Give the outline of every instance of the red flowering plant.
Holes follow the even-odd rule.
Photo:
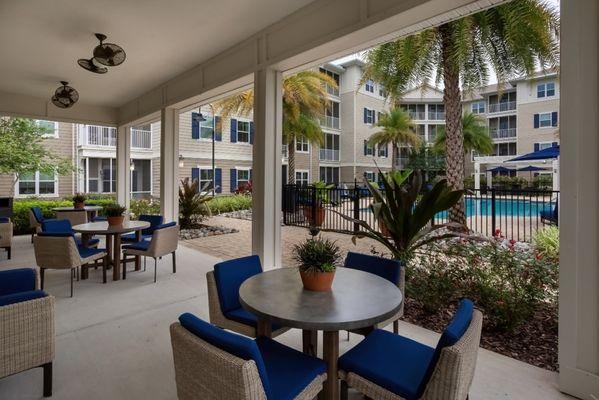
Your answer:
[[[236,190],[235,189],[235,194],[240,195],[251,195],[252,193],[252,182],[251,180],[247,182],[249,183],[244,184],[240,184]]]

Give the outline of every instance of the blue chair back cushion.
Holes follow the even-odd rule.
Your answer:
[[[0,223],[6,223],[10,222],[10,218],[6,217],[0,217]]]
[[[348,268],[359,270],[366,272],[372,273],[387,280],[398,286],[400,278],[401,264],[399,261],[370,255],[352,252],[348,252],[344,266]]]
[[[423,393],[426,386],[433,372],[442,350],[446,347],[450,347],[454,345],[458,342],[469,327],[472,319],[474,309],[474,305],[472,301],[468,299],[463,299],[460,303],[458,308],[453,318],[443,332],[439,340],[425,376],[419,388],[419,396]]]
[[[221,310],[225,313],[242,307],[239,300],[239,290],[242,283],[247,279],[262,272],[262,267],[258,255],[253,255],[217,263],[214,267],[214,272],[217,289],[218,290]]]
[[[173,221],[171,222],[165,223],[158,225],[153,228],[153,232],[154,231],[167,228],[169,227],[176,226],[177,224],[177,222]]]
[[[63,219],[65,220],[47,220],[42,222],[42,231],[50,233],[73,233],[71,224],[69,220]]]
[[[258,346],[255,341],[246,337],[224,330],[206,322],[189,313],[184,313],[179,318],[181,325],[199,338],[220,349],[237,357],[247,360],[253,360],[256,364],[267,398],[271,398],[269,381],[265,364]]]
[[[40,290],[32,290],[0,296],[0,306],[6,306],[12,304],[28,301],[40,298],[46,297],[48,295],[44,291]]]
[[[148,222],[150,223],[150,227],[143,230],[142,229],[142,234],[149,235],[154,231],[155,227],[160,225],[163,224],[164,220],[163,216],[159,215],[152,215],[142,214],[138,217],[140,221]]]
[[[36,207],[31,207],[31,210],[34,216],[38,223],[42,223],[44,219],[42,212],[40,207],[34,206]]]
[[[35,290],[36,276],[35,268],[20,268],[19,269],[15,269],[0,271],[0,296],[27,291]]]

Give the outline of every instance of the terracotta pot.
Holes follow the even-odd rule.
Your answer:
[[[306,290],[317,291],[329,291],[331,290],[335,274],[335,272],[321,272],[311,273],[300,271],[300,275],[302,280],[303,285]]]
[[[122,225],[124,221],[124,215],[120,215],[122,216],[108,216],[107,219],[109,225],[114,226],[118,225]]]
[[[312,210],[313,210],[311,206],[308,206],[303,209],[304,211],[304,216],[310,223],[314,222],[315,226],[321,226],[323,223],[325,219],[326,211],[324,207],[317,207],[316,210],[316,217],[314,221],[312,215]]]
[[[74,208],[77,209],[84,209],[85,205],[85,203],[83,202],[75,202],[74,204]]]

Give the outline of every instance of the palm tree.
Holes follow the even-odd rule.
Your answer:
[[[369,139],[369,144],[386,146],[391,143],[392,148],[392,170],[395,172],[399,154],[399,145],[407,145],[414,149],[419,149],[422,144],[422,141],[418,134],[415,133],[415,126],[408,111],[398,108],[394,108],[388,113],[382,113],[377,125],[383,129],[371,135]]]
[[[443,81],[446,118],[446,149],[447,177],[450,187],[455,190],[463,189],[464,167],[464,145],[461,120],[461,89],[469,90],[487,83],[492,68],[501,83],[514,74],[532,74],[536,68],[556,68],[559,63],[559,16],[555,9],[540,0],[515,0],[441,25],[381,46],[370,51],[367,56],[367,64],[363,80],[372,79],[383,84],[392,99],[397,102],[407,88],[430,82],[434,76],[438,84]],[[452,222],[465,224],[464,200],[451,208],[449,215]]]
[[[469,153],[472,151],[486,155],[493,153],[493,143],[488,133],[488,130],[484,120],[478,116],[467,111],[462,117],[463,146],[465,153]],[[444,126],[440,126],[436,137],[433,149],[439,153],[444,153],[446,148],[446,134]]]
[[[320,125],[320,118],[324,113],[327,105],[326,94],[326,85],[336,88],[338,84],[329,75],[316,71],[304,71],[285,78],[282,83],[283,91],[283,140],[288,148],[288,184],[295,184],[295,140],[307,141],[314,145],[320,146],[324,144],[324,135]],[[224,118],[234,114],[241,115],[247,115],[253,110],[254,100],[253,90],[249,90],[219,101],[214,105]]]

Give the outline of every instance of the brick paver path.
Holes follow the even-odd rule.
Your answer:
[[[200,251],[222,259],[231,259],[249,255],[251,254],[251,221],[216,216],[209,219],[204,222],[209,225],[217,225],[238,229],[238,233],[213,236],[184,241],[184,244]],[[380,252],[385,252],[384,247],[370,239],[358,239],[355,246],[351,240],[351,235],[342,234],[330,232],[322,232],[323,237],[335,240],[342,251],[342,254],[352,251],[364,253],[370,253],[372,245]],[[293,245],[305,240],[309,235],[308,230],[304,228],[287,226],[282,226],[282,262],[284,266],[294,266],[294,262],[291,255]]]

